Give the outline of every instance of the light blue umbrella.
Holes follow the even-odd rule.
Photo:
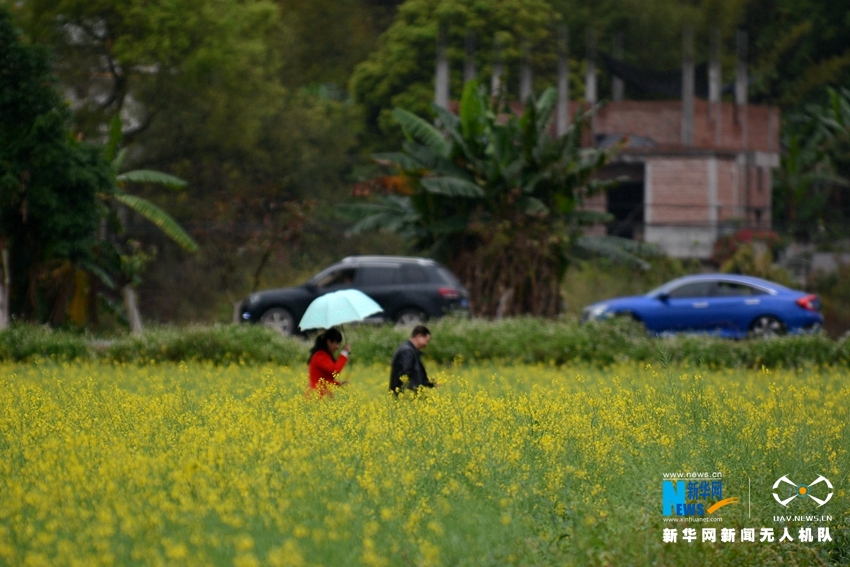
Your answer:
[[[383,311],[379,304],[362,292],[352,289],[347,289],[326,294],[317,298],[309,305],[298,326],[300,330],[318,329],[322,328],[326,329],[349,322],[360,321],[369,316]]]

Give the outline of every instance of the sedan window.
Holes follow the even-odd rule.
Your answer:
[[[763,295],[767,293],[763,290],[739,283],[726,281],[718,281],[716,290],[715,291],[715,296],[722,297],[739,297]]]
[[[709,297],[713,295],[713,290],[717,282],[708,280],[709,281],[702,281],[687,283],[670,290],[669,295],[670,298],[686,298]]]

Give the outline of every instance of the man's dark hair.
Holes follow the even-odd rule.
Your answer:
[[[411,334],[411,338],[418,336],[427,336],[432,335],[426,326],[421,325],[417,325],[419,326],[414,327]]]

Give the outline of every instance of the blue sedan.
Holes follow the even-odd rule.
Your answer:
[[[671,281],[644,295],[612,299],[592,304],[584,309],[582,321],[597,320],[618,316],[628,316],[642,323],[650,333],[704,332],[726,337],[769,336],[789,333],[793,334],[814,331],[822,327],[823,321],[818,297],[759,278],[732,274],[706,274],[682,277]]]

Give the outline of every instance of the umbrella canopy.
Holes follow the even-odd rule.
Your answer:
[[[311,302],[303,316],[298,326],[302,331],[311,329],[328,328],[350,322],[360,321],[369,316],[383,311],[379,304],[360,291],[351,289],[346,289],[322,295]]]

